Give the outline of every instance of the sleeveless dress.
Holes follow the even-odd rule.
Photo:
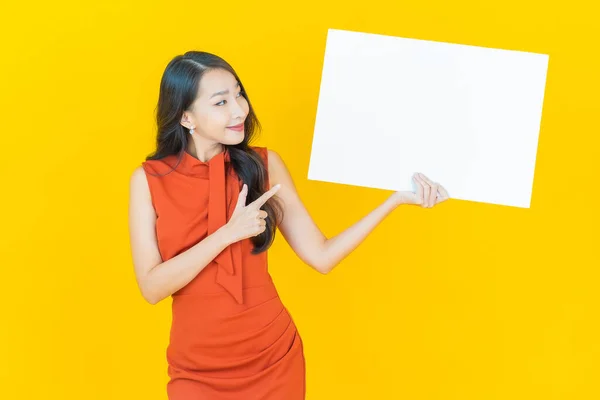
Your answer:
[[[166,389],[169,400],[209,399],[214,400],[281,400],[305,400],[305,361],[302,341],[292,317],[280,299],[268,270],[267,252],[251,255],[252,244],[249,238],[231,244],[225,249],[185,286],[172,294],[172,322],[166,355],[169,379]],[[178,161],[178,155],[171,155],[159,160],[149,160],[142,163],[148,182],[154,208],[157,214],[156,233],[161,258],[165,261],[187,250],[226,223],[233,213],[242,184],[232,167],[227,175],[225,166],[230,160],[227,149],[204,163],[185,151],[176,169],[172,170]],[[267,150],[263,147],[252,147],[261,157],[268,172]]]

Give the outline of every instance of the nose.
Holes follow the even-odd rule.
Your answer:
[[[245,110],[236,102],[235,102],[232,110],[232,114],[233,120],[243,119],[245,116]]]

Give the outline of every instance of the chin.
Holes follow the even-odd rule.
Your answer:
[[[235,145],[240,143],[244,140],[245,136],[244,132],[240,132],[238,136],[230,138],[229,143],[227,144]]]

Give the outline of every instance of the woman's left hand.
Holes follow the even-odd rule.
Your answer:
[[[446,189],[438,183],[432,181],[424,175],[420,173],[414,173],[413,179],[417,185],[417,189],[415,192],[405,191],[401,191],[395,192],[392,196],[399,205],[403,204],[420,205],[424,208],[432,208],[433,206],[449,199]]]

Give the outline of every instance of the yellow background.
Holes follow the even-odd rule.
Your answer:
[[[354,252],[325,277],[313,271],[296,257],[279,232],[269,257],[270,269],[282,298],[295,319],[304,341],[307,366],[307,399],[600,399],[598,203],[599,98],[598,11],[592,2],[509,1],[490,3],[481,1],[241,2],[125,2],[112,0],[100,2],[21,2],[3,6],[0,24],[2,39],[0,92],[2,116],[0,282],[0,399],[166,399],[166,349],[170,320],[170,298],[154,306],[145,303],[136,286],[130,254],[127,219],[129,173],[154,149],[154,116],[160,77],[170,58],[191,49],[211,51],[230,61],[242,79],[265,130],[257,143],[278,150],[292,172],[302,199],[324,233],[330,237],[353,224],[385,200],[391,192],[306,180],[327,30],[331,28],[550,54],[531,210],[454,200],[430,209],[405,206],[396,210]]]

